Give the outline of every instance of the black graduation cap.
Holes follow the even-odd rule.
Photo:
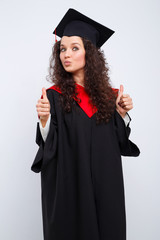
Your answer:
[[[54,34],[58,35],[59,37],[66,36],[78,36],[86,38],[92,42],[95,46],[100,48],[111,36],[114,32],[114,31],[93,20],[86,16],[75,10],[70,8],[66,13],[56,28],[53,33]]]

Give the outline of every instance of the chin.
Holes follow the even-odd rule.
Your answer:
[[[74,69],[71,67],[64,67],[65,71],[69,73],[75,74],[80,72],[84,69],[82,68]]]
[[[67,73],[68,72],[72,73],[74,71],[69,67],[64,67],[64,69]]]
[[[72,73],[73,74],[77,72],[78,71],[76,71],[66,68],[65,71],[69,73]]]

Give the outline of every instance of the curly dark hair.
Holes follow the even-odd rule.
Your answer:
[[[96,119],[96,123],[105,122],[107,123],[113,114],[115,108],[116,96],[111,86],[109,76],[108,74],[109,70],[108,65],[104,56],[104,52],[100,49],[95,47],[88,39],[82,38],[85,50],[84,84],[84,88],[90,99],[91,104],[97,107],[98,111],[95,113]],[[57,86],[60,87],[62,93],[60,96],[60,100],[63,107],[64,111],[70,112],[73,106],[74,98],[78,101],[81,101],[77,97],[75,82],[72,76],[72,73],[66,72],[62,65],[60,58],[60,40],[54,44],[52,50],[52,54],[50,58],[49,74],[46,79],[52,82]]]

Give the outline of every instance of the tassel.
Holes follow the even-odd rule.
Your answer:
[[[55,30],[55,42],[57,42],[57,40],[56,29]]]

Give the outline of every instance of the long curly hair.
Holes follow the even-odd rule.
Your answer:
[[[95,114],[97,124],[103,122],[107,123],[112,116],[115,109],[116,96],[111,86],[109,76],[109,70],[108,65],[105,58],[104,53],[101,49],[95,47],[88,39],[82,38],[85,50],[85,56],[84,79],[84,88],[90,99],[90,103],[94,106],[96,106],[98,110]],[[72,76],[72,73],[66,72],[62,65],[60,58],[60,40],[54,44],[52,50],[52,54],[50,58],[49,73],[46,79],[53,83],[61,89],[62,94],[60,94],[60,101],[63,107],[64,111],[69,112],[71,111],[74,103],[74,97],[77,101],[81,101],[77,97],[75,82]]]

